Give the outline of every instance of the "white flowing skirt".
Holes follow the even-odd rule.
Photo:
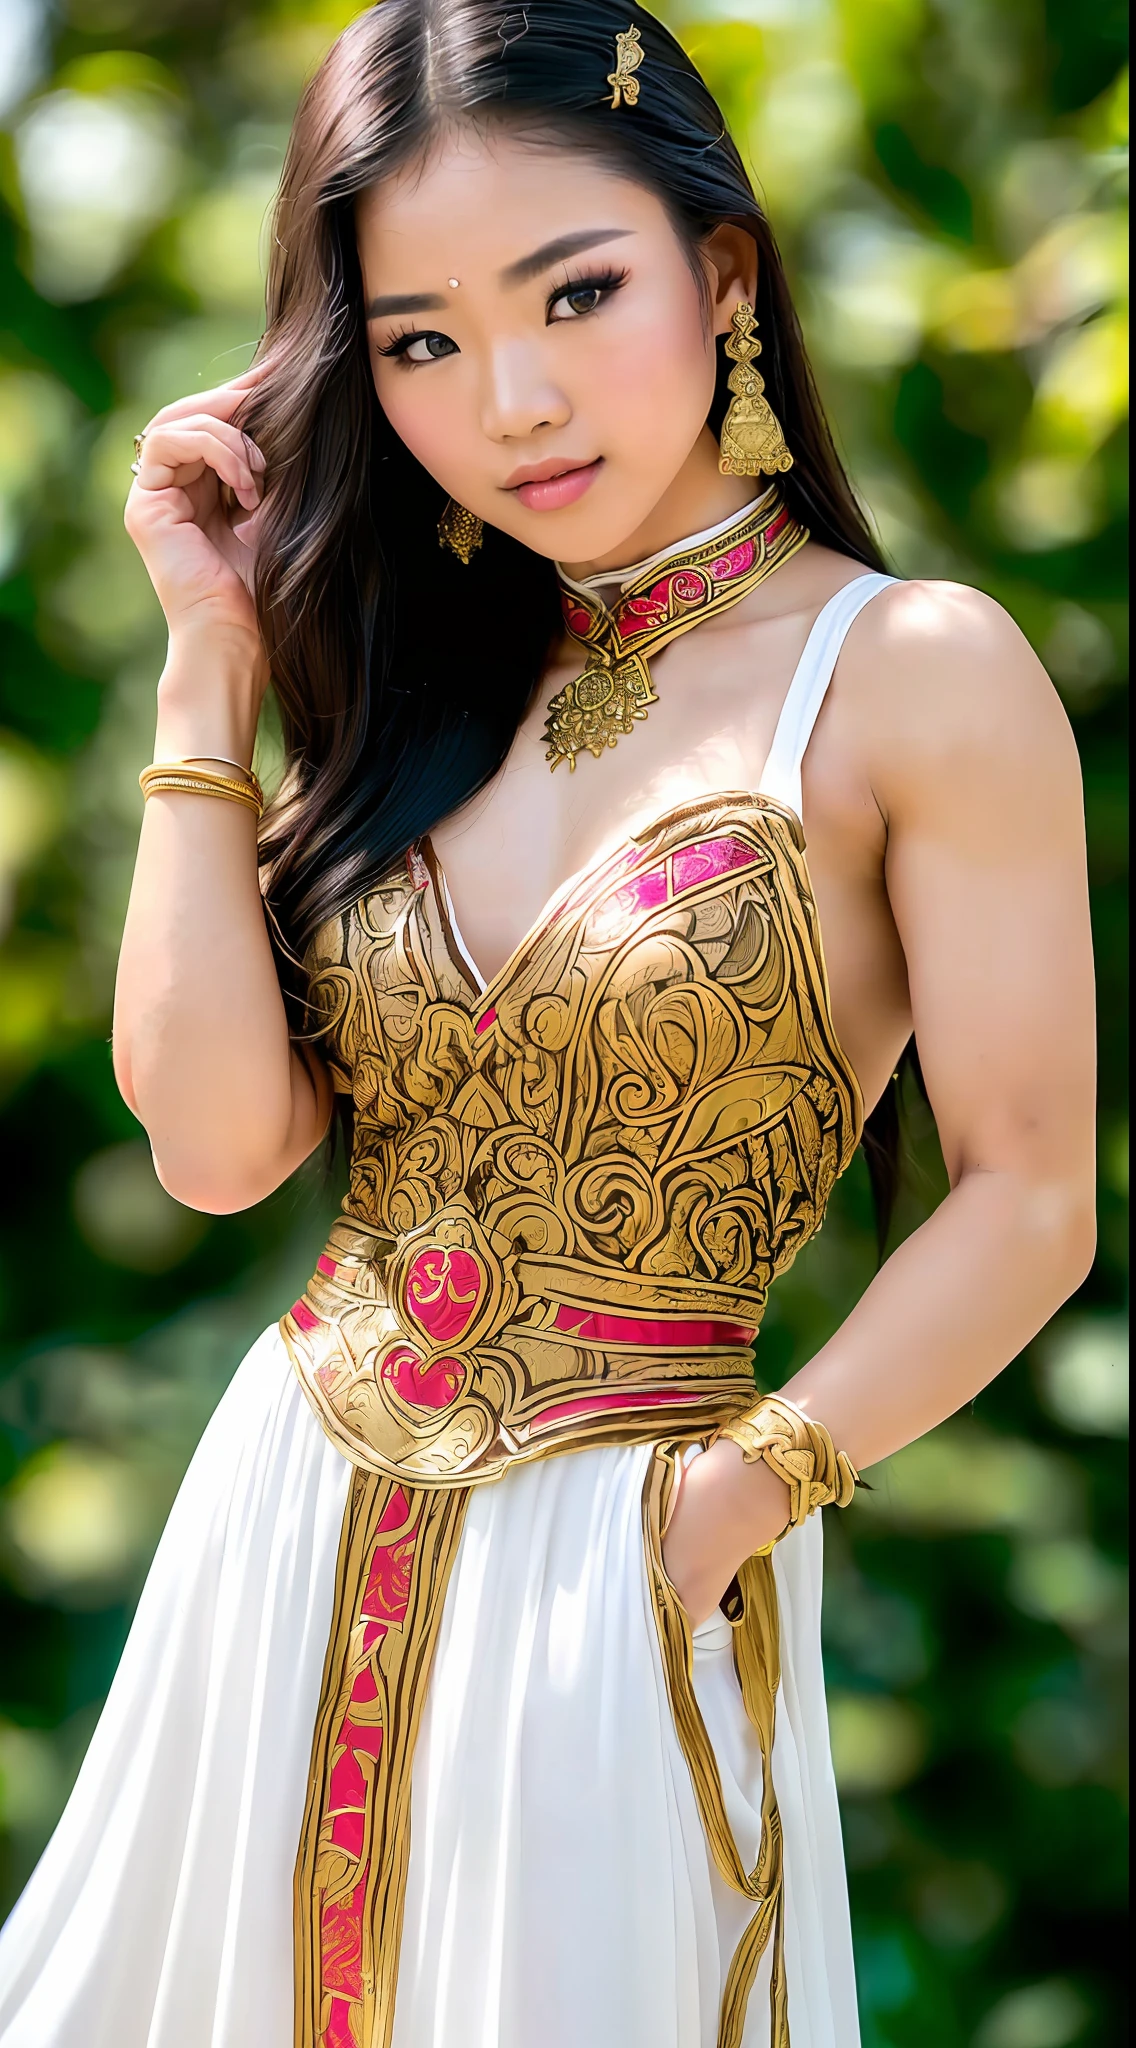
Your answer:
[[[598,1447],[522,1467],[473,1493],[451,1580],[412,1774],[412,1841],[393,2048],[714,2048],[720,1989],[750,1907],[722,1884],[710,1858],[669,1706],[642,1553],[641,1493],[650,1447]],[[274,1328],[252,1348],[210,1422],[169,1517],[103,1714],[63,1818],[0,1938],[0,2048],[293,2048],[292,1880],[350,1468],[321,1433]],[[793,2048],[856,2048],[858,2034],[845,1882],[820,1665],[821,1530],[817,1517],[777,1549],[782,1665],[773,1766],[785,1835],[789,2016]],[[717,1617],[695,1634],[695,1687],[720,1766],[735,1839],[751,1863],[757,1859],[762,1765],[734,1675],[728,1625]],[[751,1999],[744,2048],[768,2044],[767,1962]]]

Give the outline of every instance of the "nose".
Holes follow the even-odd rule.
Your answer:
[[[525,440],[544,427],[563,427],[571,417],[572,407],[567,395],[550,376],[541,351],[527,341],[514,340],[497,345],[486,366],[481,403],[481,425],[488,439],[501,442]]]

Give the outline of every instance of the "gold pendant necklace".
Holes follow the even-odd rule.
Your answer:
[[[553,772],[565,760],[573,771],[578,753],[587,750],[597,759],[648,714],[649,705],[658,701],[650,674],[649,657],[708,617],[740,602],[809,539],[808,530],[789,513],[773,490],[733,524],[702,542],[686,543],[644,569],[611,609],[586,588],[561,581],[561,605],[567,632],[588,651],[584,671],[550,699],[545,730],[546,756]]]

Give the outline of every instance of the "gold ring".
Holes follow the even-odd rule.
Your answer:
[[[137,476],[140,471],[143,446],[148,430],[144,429],[133,436],[134,459],[130,466],[132,474]]]

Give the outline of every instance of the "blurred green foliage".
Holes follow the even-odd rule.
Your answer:
[[[821,380],[849,463],[898,568],[978,584],[1008,606],[1055,675],[1083,747],[1102,998],[1101,1257],[1082,1294],[974,1408],[886,1467],[871,1495],[830,1532],[827,1649],[867,2048],[1072,2048],[1119,2039],[1124,1579],[1122,1569],[1127,1131],[1124,1106],[1126,190],[1124,19],[1116,0],[692,0],[663,9],[704,68],[754,166],[788,257]],[[163,646],[160,615],[120,523],[133,432],[161,402],[244,368],[259,332],[266,216],[300,82],[354,8],[333,0],[8,0],[0,13],[0,883],[0,1114],[3,1124],[0,1404],[0,1592],[5,1659],[0,1701],[3,1891],[10,1900],[51,1828],[105,1692],[162,1517],[208,1412],[245,1346],[307,1275],[334,1193],[314,1170],[251,1214],[215,1221],[183,1211],[157,1185],[146,1145],[113,1088],[108,1041],[111,991]],[[827,1230],[775,1295],[759,1362],[775,1383],[838,1322],[873,1270],[865,1178],[857,1167],[841,1187]],[[933,1135],[914,1102],[902,1229],[912,1228],[943,1187]]]

